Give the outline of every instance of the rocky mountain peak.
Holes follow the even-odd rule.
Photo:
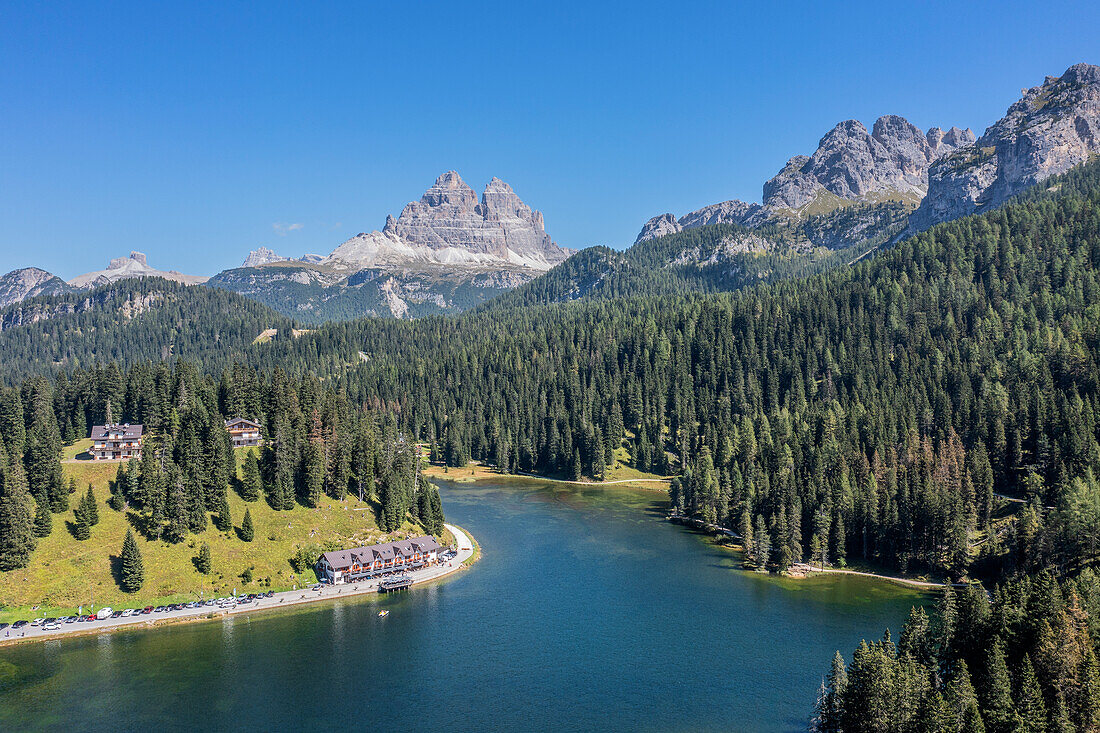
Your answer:
[[[142,267],[148,268],[147,256],[143,253],[136,251],[131,251],[128,257],[113,258],[110,262],[107,269],[112,270],[116,270],[135,266],[131,263],[134,263]]]
[[[477,197],[472,188],[467,185],[455,171],[448,171],[438,177],[433,185],[422,196],[420,202],[424,206],[436,208],[449,206],[459,210],[471,209],[477,204]]]
[[[1083,63],[1073,65],[1060,77],[1047,77],[1041,85],[1023,90],[1021,99],[1010,106],[1003,118],[987,129],[980,138],[938,159],[929,171],[928,194],[910,218],[910,231],[920,231],[934,224],[1001,204],[1008,198],[1053,175],[1062,173],[1100,152],[1100,67]]]
[[[479,202],[475,193],[456,172],[450,171],[440,176],[419,201],[408,203],[391,228],[388,221],[384,231],[406,242],[414,248],[425,248],[434,252],[447,251],[443,259],[454,262],[472,259],[479,262],[487,259],[545,270],[568,257],[568,252],[557,246],[545,232],[542,215],[525,204],[507,183],[495,177],[487,184]]]
[[[637,237],[635,243],[679,232],[682,228],[677,219],[672,213],[664,213],[648,220],[642,228]]]
[[[58,294],[70,291],[69,286],[53,274],[39,268],[29,267],[12,271],[0,278],[0,307],[5,307],[33,296]]]
[[[397,218],[388,215],[383,230],[359,235],[343,243],[327,258],[327,262],[341,269],[396,265],[404,262],[408,264],[486,267],[505,264],[545,271],[571,253],[556,245],[545,232],[542,214],[526,205],[506,182],[494,176],[486,186],[480,199],[455,171],[448,171],[440,176],[419,200],[407,204]]]
[[[874,122],[871,132],[857,119],[840,122],[822,138],[816,151],[808,158],[801,156],[792,157],[777,176],[764,185],[764,205],[770,209],[799,213],[808,205],[828,195],[851,201],[877,197],[898,197],[918,202],[926,190],[928,166],[939,156],[956,148],[954,141],[966,139],[962,131],[948,135],[938,131],[931,138],[903,117],[895,115],[883,115]]]
[[[251,251],[242,263],[242,267],[257,267],[263,265],[287,260],[288,258],[279,255],[269,248],[262,246],[257,249]]]
[[[945,131],[938,127],[931,127],[926,134],[926,141],[937,157],[956,148],[973,143],[976,137],[972,130],[968,128],[964,130],[954,126]]]
[[[128,257],[121,257],[111,259],[106,269],[80,275],[68,281],[69,285],[78,288],[92,288],[122,279],[137,277],[159,277],[187,284],[196,284],[205,282],[208,278],[201,276],[185,275],[176,271],[160,271],[148,265],[147,258],[144,253],[132,251]]]

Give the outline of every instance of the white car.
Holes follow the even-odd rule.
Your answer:
[[[104,607],[97,613],[95,618],[98,620],[102,620],[110,618],[113,612],[113,609],[109,607]]]
[[[30,626],[34,627],[41,626],[45,622],[45,618],[41,617],[34,620],[30,622]]]
[[[42,629],[49,631],[59,630],[61,627],[59,623],[55,622],[53,622],[42,625]]]

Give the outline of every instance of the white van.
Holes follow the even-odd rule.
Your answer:
[[[103,620],[108,618],[112,615],[113,611],[110,607],[105,607],[100,609],[100,611],[96,615],[97,620]]]

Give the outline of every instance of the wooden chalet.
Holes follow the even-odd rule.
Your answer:
[[[258,423],[241,417],[237,417],[226,421],[225,425],[232,439],[232,443],[234,447],[256,447],[260,445],[261,439],[261,429]]]
[[[90,450],[93,460],[121,460],[142,457],[143,426],[139,424],[108,424],[93,426],[91,434],[92,446]]]

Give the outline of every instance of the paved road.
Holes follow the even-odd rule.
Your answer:
[[[62,623],[59,630],[48,631],[38,627],[27,626],[19,630],[5,629],[0,636],[0,644],[18,639],[48,638],[88,632],[113,630],[124,626],[153,625],[166,620],[193,619],[209,616],[220,617],[235,615],[265,609],[284,607],[322,600],[377,592],[377,581],[323,587],[318,591],[302,589],[275,593],[271,598],[265,598],[227,608],[209,606],[85,622]],[[414,585],[445,576],[461,568],[463,562],[473,555],[473,544],[469,536],[455,525],[445,524],[455,537],[458,551],[456,556],[445,563],[406,573],[413,578]]]

